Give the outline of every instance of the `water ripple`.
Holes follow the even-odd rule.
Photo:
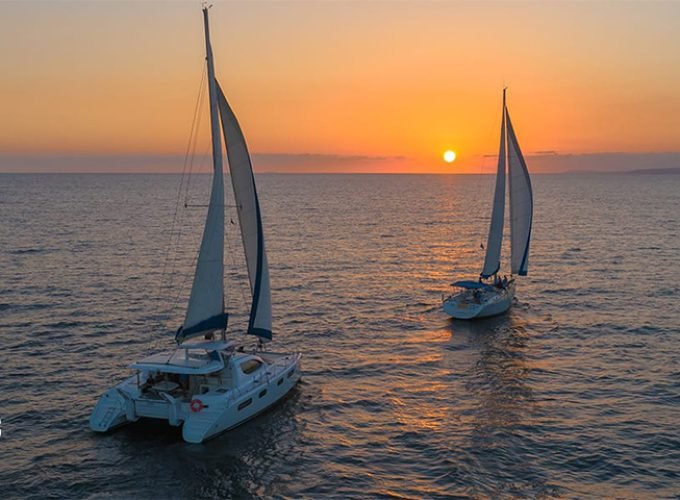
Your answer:
[[[2,175],[0,240],[10,244],[0,255],[0,334],[3,339],[0,402],[3,498],[63,498],[368,497],[411,498],[528,497],[672,497],[680,495],[680,440],[677,429],[680,388],[677,298],[680,280],[676,252],[667,235],[679,233],[678,179],[628,176],[610,185],[608,176],[535,176],[536,221],[529,279],[520,280],[516,304],[508,315],[472,323],[450,321],[440,309],[441,296],[454,279],[474,276],[481,262],[488,212],[468,209],[491,197],[493,178],[466,176],[258,176],[271,265],[277,349],[303,350],[303,381],[287,400],[258,418],[203,445],[185,445],[177,428],[144,421],[103,437],[89,432],[86,420],[98,395],[126,373],[127,364],[152,349],[172,347],[172,333],[182,321],[189,284],[177,293],[192,267],[204,213],[194,210],[181,213],[183,241],[171,266],[180,274],[159,287],[178,181],[177,176]],[[228,269],[227,297],[234,330],[241,331],[247,322],[245,271],[240,267]],[[209,178],[198,178],[190,195],[201,200],[209,186]],[[228,232],[227,239],[238,246],[237,236]]]

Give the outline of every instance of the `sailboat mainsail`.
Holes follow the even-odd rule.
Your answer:
[[[510,209],[511,237],[511,270],[512,274],[527,275],[529,247],[531,232],[533,208],[533,198],[531,184],[528,170],[520,149],[509,115],[506,108],[507,124]]]
[[[505,132],[506,126],[505,119],[506,115],[505,110],[505,92],[504,90],[503,101],[503,109],[501,129],[501,136],[495,190],[490,227],[487,243],[486,254],[482,271],[480,274],[482,278],[487,278],[497,273],[500,268],[500,259],[503,235],[504,216],[505,204],[505,191],[506,149]]]
[[[252,296],[252,303],[247,333],[266,339],[272,339],[272,320],[271,297],[268,264],[265,247],[260,209],[251,162],[245,139],[238,122],[221,89],[218,84],[217,89],[220,114],[229,164],[231,177],[242,236]]]
[[[176,338],[178,342],[207,332],[226,328],[227,318],[224,307],[224,191],[222,154],[217,105],[217,87],[215,79],[212,51],[210,42],[207,10],[204,10],[204,20],[207,60],[213,164],[214,170],[210,200],[191,293],[183,327],[177,333]]]

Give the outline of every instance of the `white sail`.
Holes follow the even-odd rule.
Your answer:
[[[212,53],[210,42],[207,9],[204,14],[208,77],[213,163],[214,171],[209,205],[189,302],[183,327],[177,333],[176,338],[177,342],[207,332],[225,328],[227,319],[224,309],[224,200],[223,165],[217,106],[216,86]]]
[[[506,159],[506,150],[505,131],[506,127],[505,120],[505,90],[503,96],[503,112],[501,128],[501,134],[495,190],[490,226],[486,249],[486,254],[482,271],[480,275],[485,278],[497,273],[500,267],[500,260],[503,232],[505,204],[505,181]]]
[[[248,329],[248,333],[267,339],[272,337],[272,320],[271,297],[268,264],[265,246],[260,207],[250,158],[245,139],[238,122],[221,89],[218,84],[217,89],[219,107],[231,177],[242,236],[252,296],[252,302]]]
[[[511,270],[512,274],[526,275],[528,271],[528,261],[533,211],[533,197],[529,173],[518,143],[509,115],[506,109],[508,137],[508,157],[511,231]]]

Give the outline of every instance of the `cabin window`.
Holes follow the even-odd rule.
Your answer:
[[[283,382],[283,378],[282,378],[278,380],[277,385],[281,385]]]
[[[241,368],[244,374],[250,374],[258,370],[262,365],[262,361],[255,359],[249,359],[241,364]]]
[[[238,409],[239,411],[245,408],[251,404],[252,402],[252,398],[250,398],[242,402],[238,405]]]
[[[294,371],[294,369],[292,369],[292,370],[288,372],[287,377],[289,378],[293,375]]]
[[[264,397],[267,393],[267,389],[262,390],[259,394],[259,398],[260,398]]]

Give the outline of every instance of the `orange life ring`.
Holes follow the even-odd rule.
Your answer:
[[[199,399],[195,399],[190,402],[190,408],[192,412],[197,413],[201,411],[205,406],[201,400]]]

